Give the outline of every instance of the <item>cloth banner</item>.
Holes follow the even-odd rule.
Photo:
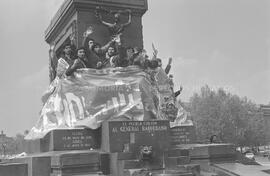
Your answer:
[[[24,139],[35,139],[44,137],[50,131],[54,129],[66,129],[80,127],[87,127],[93,129],[100,127],[102,122],[106,120],[134,120],[138,121],[154,119],[169,119],[173,122],[179,113],[178,109],[175,105],[172,97],[173,93],[169,85],[168,79],[164,71],[161,69],[155,72],[147,73],[136,67],[131,66],[126,68],[112,68],[100,70],[90,69],[81,69],[76,71],[73,76],[61,78],[56,78],[50,85],[42,99],[44,103],[38,122]]]

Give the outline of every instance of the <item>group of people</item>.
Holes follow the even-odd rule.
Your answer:
[[[106,45],[102,46],[90,37],[91,32],[85,31],[83,38],[82,47],[76,48],[73,42],[73,37],[70,37],[70,42],[64,45],[62,54],[58,60],[56,71],[56,76],[60,77],[67,76],[71,76],[77,69],[84,68],[100,69],[118,67],[125,67],[135,65],[139,67],[144,70],[154,70],[159,67],[162,67],[162,60],[159,58],[157,58],[157,50],[153,47],[153,55],[150,59],[149,57],[144,49],[141,49],[137,47],[123,47],[119,41],[117,37],[111,39]],[[170,57],[168,63],[164,70],[168,77],[172,85],[172,90],[174,86],[173,83],[173,75],[169,74],[171,68],[172,60]],[[174,93],[176,98],[181,92],[183,88],[181,86],[179,90]]]
[[[136,65],[143,69],[154,69],[161,66],[161,59],[156,57],[157,52],[154,52],[153,57],[149,58],[146,53],[146,51],[137,47],[123,47],[121,42],[117,41],[117,37],[111,39],[106,45],[102,46],[93,39],[85,32],[82,46],[75,50],[72,39],[70,43],[64,45],[62,54],[58,60],[56,75],[60,77],[64,75],[69,76],[73,74],[77,69],[84,68],[88,68],[99,69],[117,67],[126,67],[132,65]],[[165,68],[166,72],[169,72],[171,61],[170,61],[166,69]]]

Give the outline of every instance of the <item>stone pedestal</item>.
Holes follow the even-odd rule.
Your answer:
[[[56,176],[75,176],[91,174],[102,175],[110,175],[110,158],[108,153],[103,152],[99,150],[75,150],[73,151],[57,151],[28,155],[27,156],[10,160],[7,160],[5,165],[0,165],[0,175],[6,172],[4,171],[14,167],[14,169],[18,168],[23,173],[21,169],[24,166],[27,172],[26,175],[21,176],[48,176],[52,175]],[[21,163],[21,165],[17,165],[13,163]]]
[[[35,140],[29,140],[25,141],[24,147],[26,153],[36,153],[52,151],[78,150],[95,149],[99,148],[100,146],[100,138],[101,133],[100,129],[95,130],[89,129],[56,129],[58,130],[53,130],[48,133],[44,138]]]
[[[72,152],[56,154],[51,157],[51,162],[52,174],[57,175],[73,175],[100,174],[106,175],[110,174],[109,164],[110,162],[109,154],[103,152],[97,151],[72,151]]]
[[[0,175],[3,176],[28,176],[27,165],[28,164],[16,163],[3,163],[1,164],[0,162]]]
[[[142,19],[143,14],[147,11],[147,0],[98,0],[65,0],[64,2],[52,20],[49,26],[45,32],[45,39],[48,44],[53,45],[57,55],[59,55],[63,49],[63,43],[70,43],[69,35],[74,34],[75,38],[75,45],[78,47],[82,46],[83,34],[90,25],[94,30],[90,37],[102,45],[106,44],[110,39],[110,35],[108,29],[97,19],[95,15],[95,11],[96,7],[100,6],[107,9],[112,10],[123,10],[130,9],[132,12],[132,17],[131,24],[127,27],[125,29],[122,36],[124,46],[131,46],[136,47],[143,48]],[[103,18],[106,22],[113,23],[113,15],[102,13]],[[127,14],[122,14],[120,20],[121,18],[121,23],[125,23],[129,20]],[[54,72],[55,68],[56,58],[51,58],[53,59],[49,62],[53,69],[50,71]],[[51,76],[51,80],[53,79]]]
[[[195,127],[193,126],[177,126],[170,129],[170,139],[171,147],[173,147],[182,144],[189,144],[196,143],[196,134]]]
[[[102,124],[102,144],[101,148],[105,151],[114,153],[115,152],[129,152],[133,153],[138,154],[141,147],[144,146],[152,146],[153,152],[157,152],[164,151],[169,148],[169,121],[163,120],[153,120],[151,121],[107,121]]]
[[[189,155],[192,161],[193,160],[200,160],[207,159],[211,162],[212,161],[220,161],[218,162],[227,161],[235,161],[236,157],[236,153],[235,146],[232,144],[220,143],[222,144],[190,144],[180,145],[177,147],[184,149],[188,149],[189,151]]]

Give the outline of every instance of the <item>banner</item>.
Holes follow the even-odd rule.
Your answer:
[[[87,127],[93,129],[100,127],[102,122],[106,120],[134,120],[138,121],[154,119],[169,119],[173,122],[179,113],[178,109],[175,105],[175,101],[173,92],[170,87],[167,76],[162,69],[146,73],[137,67],[131,67],[124,68],[112,68],[100,70],[90,69],[81,69],[76,71],[73,76],[62,78],[56,78],[50,85],[42,99],[44,103],[39,119],[36,125],[31,129],[29,134],[24,138],[29,139],[43,138],[49,130],[58,129],[64,129],[80,127]]]
[[[157,92],[154,86],[151,86],[151,83],[146,73],[135,67],[128,68],[118,68],[101,70],[89,69],[80,69],[72,76],[62,79],[56,78],[51,84],[45,96],[43,96],[44,105],[40,113],[40,117],[37,123],[26,137],[26,139],[42,138],[48,131],[61,128],[88,127],[94,129],[98,128],[103,120],[148,120],[156,117],[158,113],[154,100],[157,99]]]

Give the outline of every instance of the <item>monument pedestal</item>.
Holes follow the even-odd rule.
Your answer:
[[[38,154],[34,154],[19,158],[13,159],[7,161],[7,165],[14,165],[11,163],[21,163],[25,165],[28,172],[27,176],[51,176],[49,175],[65,176],[78,175],[97,174],[110,175],[110,158],[108,153],[103,152],[99,150],[78,150],[76,151],[59,151],[47,152]],[[2,171],[0,168],[0,174]],[[9,176],[8,174],[4,176]],[[5,167],[8,168],[10,167]]]
[[[27,164],[17,163],[0,163],[0,175],[3,176],[28,176],[28,173]]]
[[[171,147],[173,148],[175,146],[182,144],[189,144],[196,143],[196,134],[195,127],[190,125],[186,125],[188,126],[178,126],[170,128],[170,139]]]
[[[38,153],[52,151],[78,150],[96,149],[100,148],[100,139],[101,133],[100,129],[95,130],[89,129],[79,128],[81,129],[59,129],[50,131],[45,137],[41,139],[31,140],[26,140],[24,146],[24,151],[27,153]]]

